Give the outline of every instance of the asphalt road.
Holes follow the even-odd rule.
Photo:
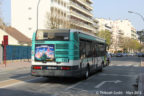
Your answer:
[[[28,69],[22,70],[18,70],[18,72],[12,71],[14,72],[8,72],[0,73],[0,96],[136,96],[136,94],[140,94],[140,92],[136,91],[136,89],[133,84],[136,84],[136,80],[138,76],[139,72],[139,70],[140,58],[136,57],[113,57],[110,66],[104,68],[103,72],[98,72],[92,75],[86,80],[78,80],[71,78],[49,78],[37,77],[33,77],[29,75],[30,70]]]

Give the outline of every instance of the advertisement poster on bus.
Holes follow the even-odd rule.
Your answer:
[[[54,59],[54,45],[36,45],[35,48],[35,60],[38,61],[53,61]]]

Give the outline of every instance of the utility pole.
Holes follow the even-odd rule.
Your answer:
[[[140,44],[142,44],[142,39],[144,36],[144,30],[142,31],[138,32],[140,33],[137,32],[138,35],[139,33],[140,39]],[[130,11],[128,11],[128,13],[132,13],[137,15],[141,17],[144,23],[144,19],[143,15],[139,14],[141,13]],[[141,51],[141,50],[140,49],[140,51]]]
[[[39,24],[38,19],[39,15],[38,17],[39,13],[39,5],[41,0],[38,0],[37,9],[37,31],[38,29],[38,22]]]

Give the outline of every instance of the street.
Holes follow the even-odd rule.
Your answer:
[[[6,72],[1,72],[0,75],[0,96],[135,96],[140,94],[134,86],[136,84],[136,80],[138,76],[139,72],[139,67],[141,60],[140,58],[130,56],[132,57],[113,57],[110,65],[104,68],[103,72],[98,72],[94,74],[93,74],[86,80],[79,80],[71,78],[50,78],[38,77],[34,77],[30,75],[30,68],[21,70]]]

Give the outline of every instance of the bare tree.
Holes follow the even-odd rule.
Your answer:
[[[68,16],[63,16],[59,14],[55,13],[47,13],[46,16],[47,21],[46,22],[46,27],[50,29],[54,29],[65,28],[70,28],[69,25],[70,25],[69,20],[67,17]]]
[[[46,16],[47,20],[46,23],[46,27],[50,29],[54,29],[59,28],[59,23],[60,23],[56,16],[53,15],[49,13],[47,13]]]

